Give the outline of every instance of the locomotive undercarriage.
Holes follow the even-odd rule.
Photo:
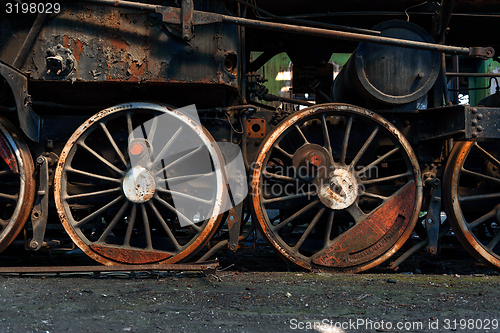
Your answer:
[[[104,42],[88,50],[78,42],[91,43],[82,31],[86,21],[80,17],[76,30],[66,28],[64,34],[51,35],[65,22],[54,17],[48,32],[42,29],[38,44],[19,71],[7,62],[0,63],[5,80],[0,127],[1,169],[1,219],[0,250],[4,250],[26,226],[26,247],[32,250],[72,244],[104,265],[174,263],[192,258],[209,244],[202,261],[223,247],[235,252],[256,229],[280,255],[303,268],[358,272],[377,266],[398,252],[414,231],[421,240],[393,264],[393,268],[413,252],[422,248],[435,255],[439,250],[439,239],[451,228],[470,253],[494,269],[500,269],[500,218],[498,200],[500,193],[500,153],[497,148],[499,108],[488,107],[441,106],[429,99],[428,109],[416,110],[411,103],[390,107],[372,102],[333,103],[326,90],[314,91],[318,103],[297,112],[266,104],[257,97],[293,105],[312,103],[257,92],[262,86],[253,79],[259,66],[247,62],[249,51],[242,37],[250,31],[231,25],[196,25],[196,14],[190,26],[184,17],[167,20],[163,10],[163,23],[150,16],[146,44],[156,40],[158,30],[173,39],[154,47],[173,56],[168,66],[147,48],[132,41],[142,34],[136,29],[109,50],[122,52],[105,61],[99,57],[120,30],[119,23],[102,33]],[[239,205],[222,195],[229,181],[242,177],[223,171],[230,158],[218,148],[220,143],[232,143],[241,149],[250,194]],[[107,8],[104,0],[100,4],[87,6],[88,11],[128,24],[140,16],[137,11]],[[195,223],[182,223],[188,219],[174,201],[174,194],[199,203]],[[198,108],[199,124],[173,107],[182,107],[192,100]],[[78,50],[78,57],[63,58],[63,64],[78,63],[75,69],[65,69],[54,57]],[[468,48],[463,54],[492,57],[488,48]],[[441,75],[427,96],[444,94]],[[127,58],[127,48],[144,51],[141,60]],[[158,126],[158,115],[170,116],[172,128]],[[224,8],[208,6],[208,15],[228,15]],[[152,146],[174,150],[166,161]],[[158,184],[167,182],[185,182],[182,191]],[[198,154],[210,156],[208,166],[196,163]],[[189,11],[189,0],[180,8],[170,8],[172,13]],[[201,73],[188,67],[203,63]],[[188,52],[179,46],[184,41],[192,48]],[[136,128],[140,128],[144,137],[133,137]],[[175,151],[186,144],[193,149]],[[201,49],[208,53],[202,55],[192,54]],[[184,63],[178,51],[190,59]],[[176,51],[167,50],[167,45],[175,45]],[[95,57],[99,74],[91,63]],[[208,42],[203,39],[213,35],[217,37]],[[225,212],[228,199],[233,206]],[[53,221],[60,218],[63,228]],[[79,12],[73,7],[66,14]],[[184,35],[181,28],[189,27]]]

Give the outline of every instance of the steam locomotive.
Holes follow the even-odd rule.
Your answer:
[[[357,273],[378,266],[399,251],[413,233],[420,240],[393,263],[394,267],[418,249],[437,254],[442,236],[452,232],[472,255],[492,268],[500,270],[500,102],[498,88],[480,86],[496,80],[495,68],[500,40],[487,31],[499,27],[500,2],[459,0],[429,1],[398,0],[376,1],[284,1],[242,0],[40,1],[8,0],[0,6],[0,252],[20,241],[29,252],[47,248],[77,248],[104,265],[174,263],[194,258],[203,260],[222,248],[236,252],[256,230],[282,257],[304,268]],[[280,53],[287,55],[288,88],[277,92],[267,86],[276,74],[268,67]],[[339,73],[331,55],[351,54]],[[197,113],[182,112],[181,107],[195,104]],[[240,167],[227,167],[241,158]]]

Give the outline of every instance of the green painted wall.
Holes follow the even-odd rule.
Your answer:
[[[484,98],[496,92],[495,86],[496,88],[495,80],[492,80],[492,88],[488,89],[470,90],[470,105],[474,106],[478,105],[479,101]],[[476,70],[479,73],[500,73],[500,63],[490,59],[481,62]],[[469,88],[480,88],[489,86],[490,78],[469,78]]]

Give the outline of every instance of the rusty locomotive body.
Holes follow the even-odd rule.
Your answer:
[[[2,4],[0,26],[0,251],[24,235],[25,249],[78,247],[98,262],[108,265],[125,264],[174,263],[191,259],[202,249],[201,261],[223,247],[235,252],[256,229],[283,257],[304,268],[358,272],[377,266],[397,252],[414,232],[415,244],[392,265],[396,265],[420,248],[437,254],[441,235],[453,232],[470,253],[494,269],[500,269],[500,163],[499,134],[500,102],[496,93],[473,106],[460,104],[450,90],[464,89],[465,77],[496,77],[477,70],[486,60],[495,59],[500,40],[485,30],[499,26],[499,1],[355,1],[321,1],[314,5],[301,1],[220,0],[117,1],[101,0],[46,2],[13,1]],[[279,53],[286,53],[292,64],[291,90],[279,95],[266,87],[262,68]],[[353,53],[335,79],[331,56],[340,53]],[[195,116],[177,110],[193,103],[198,110]],[[242,167],[227,168],[236,156],[242,157]]]

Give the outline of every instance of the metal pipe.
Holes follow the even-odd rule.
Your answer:
[[[452,99],[453,104],[458,104],[459,102],[459,78],[457,77],[452,80],[452,87],[451,91],[453,92],[453,101]],[[457,72],[459,71],[459,64],[458,60],[459,60],[457,55],[452,56],[452,66],[454,71]]]
[[[448,72],[447,71],[446,76],[453,77],[500,77],[500,73],[464,73],[452,72]]]

